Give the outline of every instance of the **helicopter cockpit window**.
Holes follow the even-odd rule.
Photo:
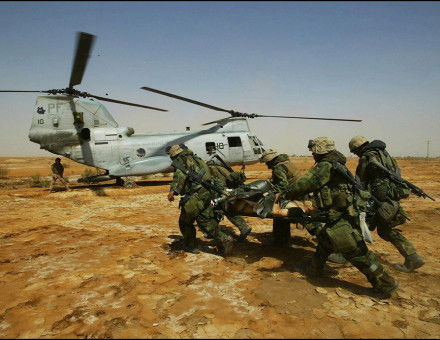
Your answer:
[[[255,136],[249,136],[248,135],[249,139],[253,145],[254,146],[259,146],[258,140],[257,140]]]
[[[228,137],[228,141],[229,147],[238,147],[242,146],[241,140],[240,137]]]
[[[253,143],[252,147],[254,154],[260,154],[262,153],[260,143],[256,136],[249,136],[249,139],[251,143],[252,145]]]
[[[216,146],[214,142],[206,142],[205,145],[207,154],[210,155],[214,153],[215,153],[216,147]]]

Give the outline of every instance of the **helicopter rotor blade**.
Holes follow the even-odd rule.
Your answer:
[[[341,121],[360,122],[363,120],[349,119],[330,118],[314,117],[308,117],[294,116],[290,116],[270,115],[266,115],[254,114],[250,114],[253,115],[255,117],[263,117],[280,118],[284,118],[303,119],[322,120]]]
[[[95,36],[84,32],[78,32],[77,38],[76,51],[72,68],[70,81],[69,82],[69,88],[70,88],[81,83],[86,67],[94,41]]]
[[[99,100],[117,103],[126,105],[138,107],[155,110],[160,111],[167,112],[168,110],[163,109],[139,104],[123,101],[109,98],[97,96],[87,93],[87,96],[95,98]]]
[[[6,92],[13,93],[18,92],[16,93],[25,92],[42,93],[44,93],[47,91],[28,90],[0,90],[0,92]]]
[[[221,119],[209,122],[202,124],[202,126],[213,124],[217,124],[226,123],[231,120],[229,118],[231,117],[226,117],[226,118]]]
[[[159,90],[147,87],[142,87],[142,89],[181,100],[198,105],[218,111],[229,113],[233,117],[242,117],[253,118],[262,117],[283,118],[306,119],[322,120],[345,121],[357,122],[361,122],[363,120],[346,119],[330,118],[308,117],[290,116],[268,115],[263,115],[252,113],[253,114],[244,113],[236,111],[223,109],[221,108],[204,103],[187,98],[166,92]],[[223,120],[218,120],[203,124],[204,125],[208,125],[214,123],[220,122]]]
[[[142,87],[141,89],[148,91],[154,92],[159,94],[171,97],[177,99],[181,100],[198,105],[215,110],[224,112],[231,113],[230,110],[227,110],[214,106],[204,103],[187,98],[173,94],[159,90],[147,87]]]

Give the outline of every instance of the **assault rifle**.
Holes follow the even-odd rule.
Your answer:
[[[234,171],[221,157],[217,154],[216,153],[213,157],[213,158],[217,158],[224,167],[230,172],[234,172]]]
[[[361,191],[366,191],[363,187],[362,185],[352,174],[346,167],[341,166],[341,164],[335,160],[332,165],[333,165],[333,168],[346,178],[353,186],[356,190]],[[374,196],[370,193],[372,199],[376,204],[380,204],[380,201]]]
[[[368,162],[372,164],[378,168],[382,170],[387,174],[388,174],[389,178],[396,183],[401,185],[409,189],[414,194],[420,197],[427,198],[432,199],[430,200],[435,201],[435,199],[431,197],[427,194],[420,188],[406,180],[402,178],[397,174],[391,171],[378,162],[375,158],[370,156],[368,160]]]
[[[335,161],[333,161],[333,168],[345,177],[353,186],[356,190],[361,191],[365,191],[365,190],[362,185],[351,173],[346,167],[342,167],[339,162]],[[369,193],[371,197],[372,201],[373,200],[377,207],[381,207],[382,203],[383,205],[384,203],[378,200],[373,194]],[[405,215],[403,215],[406,220],[410,221],[410,219]]]
[[[333,168],[346,178],[353,186],[358,192],[365,190],[362,185],[352,174],[346,167],[342,167],[340,163],[335,160],[333,163]],[[362,234],[364,240],[370,243],[373,243],[373,239],[371,234],[370,229],[366,223],[366,212],[359,212],[359,223]],[[370,193],[370,195],[375,204],[380,205],[381,203],[377,198]]]
[[[203,180],[203,175],[187,169],[178,161],[174,159],[171,165],[177,169],[178,169],[184,173],[190,181],[192,181],[202,185],[204,187],[209,190],[213,190],[214,191],[220,195],[224,194],[223,190],[212,183],[207,181]]]

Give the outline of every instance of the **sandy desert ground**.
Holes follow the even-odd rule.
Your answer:
[[[197,255],[174,250],[174,242],[180,239],[178,225],[178,201],[170,203],[166,200],[170,176],[156,175],[149,179],[138,180],[136,188],[126,189],[115,186],[112,182],[87,186],[75,182],[85,167],[67,160],[65,174],[70,180],[73,190],[50,193],[48,188],[30,187],[30,175],[48,176],[53,158],[0,158],[0,166],[9,170],[6,179],[0,179],[0,338],[440,338],[440,190],[440,159],[399,159],[403,176],[436,198],[435,202],[412,195],[403,202],[412,220],[401,228],[427,262],[414,273],[400,273],[394,266],[403,260],[396,249],[373,233],[374,242],[370,247],[389,271],[400,282],[400,288],[390,299],[380,300],[375,298],[365,277],[353,267],[329,262],[340,273],[335,277],[312,280],[302,273],[313,253],[316,242],[306,231],[292,225],[292,241],[289,248],[279,249],[271,246],[272,221],[255,218],[246,218],[253,230],[246,243],[235,242],[234,254],[226,259],[216,254],[211,240],[207,240],[197,231],[202,252]],[[248,179],[266,178],[271,174],[261,163],[246,167]],[[293,161],[304,171],[314,165],[311,157],[294,157]],[[234,234],[239,231],[226,220],[221,222],[222,229]],[[350,158],[348,167],[353,170],[358,159]]]

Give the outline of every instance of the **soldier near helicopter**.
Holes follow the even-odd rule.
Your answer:
[[[369,251],[359,230],[359,215],[365,201],[354,189],[352,184],[338,171],[334,167],[335,160],[339,166],[348,171],[345,166],[346,160],[345,156],[335,149],[334,141],[326,137],[319,137],[309,141],[308,146],[316,162],[314,167],[295,181],[290,183],[283,192],[283,197],[289,199],[298,199],[309,193],[313,192],[316,206],[326,217],[326,223],[316,231],[318,244],[310,265],[309,274],[313,276],[322,275],[325,263],[329,255],[334,252],[339,252],[352,264],[363,273],[372,285],[375,292],[382,298],[388,298],[392,292],[398,288],[398,284],[382,266],[373,253]]]
[[[371,223],[373,227],[377,227],[378,234],[383,239],[391,243],[405,259],[404,264],[396,266],[399,271],[409,272],[421,267],[425,263],[423,259],[416,251],[413,245],[407,238],[403,236],[400,230],[395,227],[404,223],[407,219],[405,211],[400,203],[401,199],[408,197],[410,190],[405,186],[399,184],[391,180],[387,172],[382,170],[380,165],[400,177],[400,170],[394,158],[390,156],[386,149],[386,144],[379,140],[374,140],[370,143],[364,136],[355,136],[350,140],[349,145],[350,151],[359,157],[359,162],[356,170],[356,174],[364,188],[368,189],[380,202],[384,202],[387,206],[386,214],[376,212]]]
[[[246,179],[245,173],[241,172],[235,171],[231,168],[225,163],[221,162],[221,164],[216,163],[212,158],[207,163],[211,172],[211,174],[216,180],[219,187],[223,188],[228,188],[232,189],[237,187],[243,184]],[[240,230],[240,234],[238,238],[239,241],[245,240],[250,233],[252,229],[241,216],[237,215],[230,214],[225,211],[225,215],[229,220],[232,223]]]
[[[214,216],[214,210],[210,203],[213,196],[209,190],[198,183],[188,180],[188,176],[179,169],[175,169],[172,183],[170,185],[170,190],[167,197],[170,202],[174,200],[175,195],[182,195],[179,205],[181,211],[179,219],[179,227],[183,236],[184,250],[195,254],[199,253],[196,242],[196,230],[193,224],[195,220],[202,230],[206,230],[215,240],[219,248],[222,249],[225,256],[231,255],[233,239],[228,235],[221,231]],[[212,177],[209,168],[204,161],[197,156],[192,153],[194,152],[181,145],[177,144],[170,147],[167,152],[173,161],[178,163],[183,168],[199,174],[205,181],[211,181]]]
[[[264,162],[268,168],[272,170],[272,175],[270,180],[276,192],[280,192],[290,182],[294,181],[299,177],[300,173],[298,169],[289,159],[288,154],[280,154],[273,150],[265,150],[260,158],[260,162]],[[290,223],[284,219],[273,218],[273,245],[279,247],[284,247],[289,245],[291,234]]]
[[[51,166],[51,171],[52,179],[50,185],[50,189],[51,193],[53,190],[53,186],[57,180],[61,182],[65,187],[67,191],[70,191],[69,185],[63,176],[64,172],[64,167],[61,162],[61,158],[57,157],[54,162]]]

